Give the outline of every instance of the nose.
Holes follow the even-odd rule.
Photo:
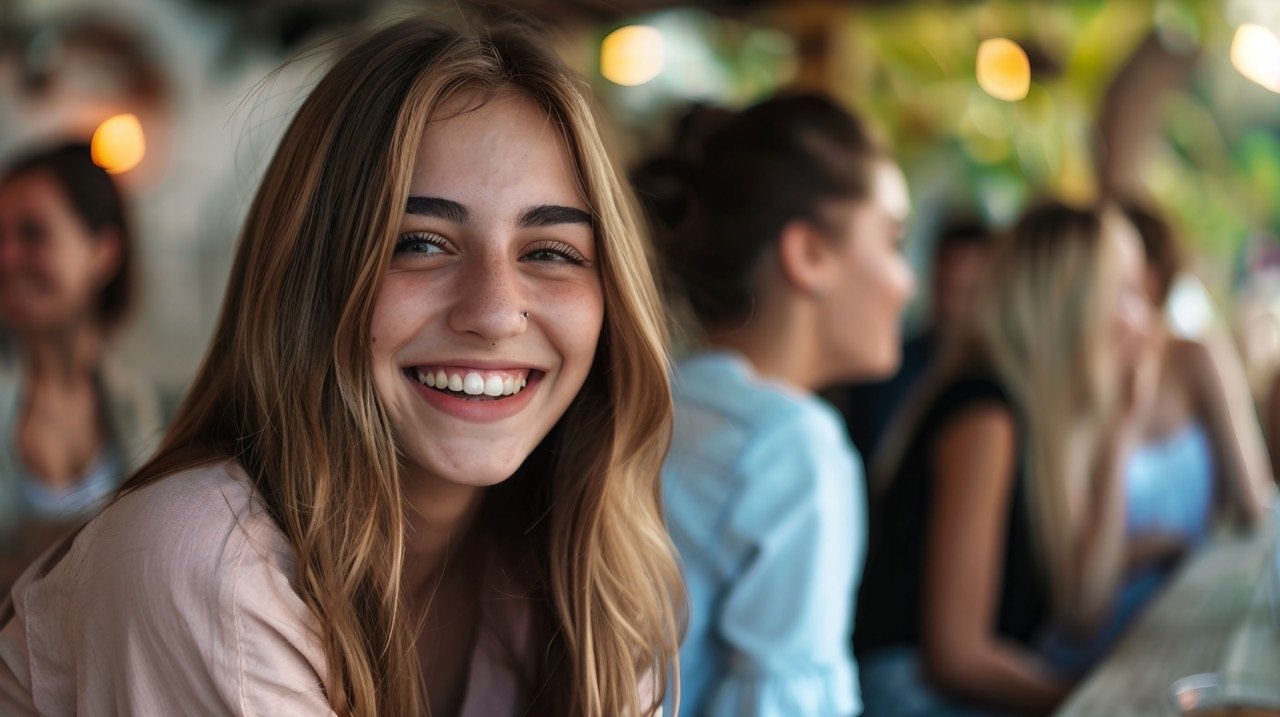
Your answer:
[[[469,334],[492,342],[520,335],[527,327],[527,320],[522,313],[528,309],[519,271],[513,260],[500,256],[477,256],[468,259],[468,266],[459,273],[455,296],[449,315],[449,327],[458,333]]]

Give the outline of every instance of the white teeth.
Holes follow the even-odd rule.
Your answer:
[[[469,395],[481,395],[485,389],[485,381],[478,373],[470,372],[464,376],[462,390]]]
[[[527,376],[497,375],[484,376],[477,372],[447,374],[442,370],[433,371],[414,368],[414,373],[419,383],[429,387],[463,393],[473,396],[485,395],[490,397],[509,396],[519,393],[528,385]]]

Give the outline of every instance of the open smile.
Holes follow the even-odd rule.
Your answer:
[[[467,421],[485,423],[500,420],[519,412],[527,405],[546,374],[542,370],[527,368],[484,369],[480,368],[442,365],[420,365],[403,368],[403,373],[426,402],[438,410]]]
[[[542,373],[534,369],[488,370],[441,366],[417,366],[404,369],[406,376],[422,385],[444,393],[477,400],[496,400],[517,395],[527,387],[531,374]]]

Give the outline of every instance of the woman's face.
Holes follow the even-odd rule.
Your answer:
[[[19,333],[40,332],[63,328],[92,315],[99,293],[118,269],[118,241],[111,237],[92,235],[74,212],[56,181],[43,172],[31,171],[14,177],[0,187],[0,322]]]
[[[1112,335],[1117,353],[1116,357],[1123,369],[1135,366],[1141,359],[1147,347],[1153,326],[1153,311],[1147,285],[1147,265],[1140,239],[1135,230],[1126,222],[1115,219],[1110,240],[1115,244],[1110,256],[1116,263],[1118,286],[1115,303],[1112,309]]]
[[[845,236],[839,238],[836,249],[843,277],[822,299],[823,352],[832,359],[831,380],[845,381],[889,376],[897,370],[901,357],[901,321],[903,312],[914,288],[914,275],[900,248],[905,220],[909,211],[909,199],[905,179],[896,164],[883,160],[874,168],[872,192],[867,199],[844,207],[840,226],[846,227]]]
[[[375,384],[396,434],[406,471],[473,487],[492,485],[510,477],[567,410],[588,376],[603,323],[604,300],[590,209],[580,190],[572,160],[562,136],[543,111],[522,97],[499,94],[477,107],[473,96],[446,105],[425,129],[395,250],[375,305],[371,341]]]

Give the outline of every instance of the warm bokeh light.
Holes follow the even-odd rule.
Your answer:
[[[602,42],[600,66],[602,76],[614,83],[626,86],[640,85],[650,81],[660,74],[664,65],[664,45],[661,33],[654,28],[640,25],[621,27],[607,35]]]
[[[1005,38],[994,38],[983,41],[978,47],[976,67],[977,82],[984,91],[998,99],[1012,102],[1021,100],[1027,96],[1030,86],[1031,75],[1029,59],[1026,53],[1017,43]]]
[[[1232,63],[1241,74],[1250,80],[1274,92],[1280,93],[1280,39],[1268,28],[1253,24],[1243,24],[1237,29],[1232,42],[1230,54]]]
[[[94,162],[111,174],[119,174],[135,168],[142,160],[145,155],[145,141],[141,125],[137,117],[132,114],[122,114],[111,117],[100,124],[93,134],[91,145],[91,155]]]

